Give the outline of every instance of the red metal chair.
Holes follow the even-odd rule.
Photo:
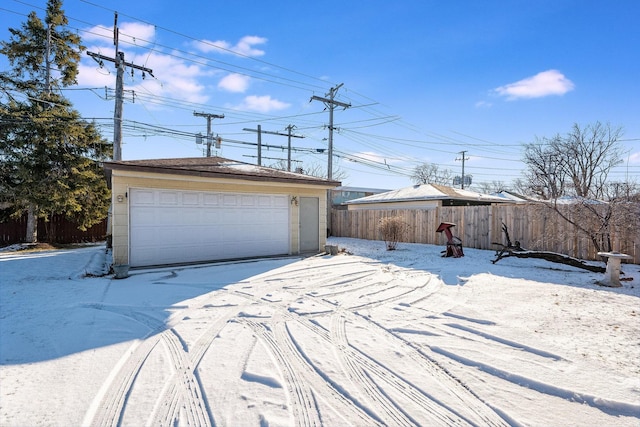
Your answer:
[[[443,251],[443,257],[450,257],[452,256],[456,258],[463,257],[464,255],[462,247],[462,240],[452,234],[451,228],[457,226],[454,223],[442,222],[437,229],[436,232],[444,232],[447,237],[446,251]]]

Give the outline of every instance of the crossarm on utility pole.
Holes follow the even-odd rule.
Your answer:
[[[113,160],[117,161],[122,160],[122,153],[121,149],[122,143],[122,129],[124,80],[124,68],[128,67],[142,71],[143,73],[147,73],[154,78],[152,69],[145,67],[136,65],[125,61],[123,52],[116,52],[115,59],[101,54],[90,52],[86,54],[90,56],[95,60],[102,65],[102,61],[106,61],[113,62],[116,66],[117,71],[116,78],[116,92],[114,114],[114,131],[113,154]]]
[[[211,119],[214,118],[222,119],[225,117],[224,114],[220,115],[208,113],[200,112],[194,112],[193,114],[194,116],[205,117],[207,120],[207,152],[206,156],[211,158],[211,147],[213,139],[211,131]]]
[[[333,170],[332,166],[333,156],[333,132],[334,128],[333,121],[333,112],[336,106],[342,107],[345,109],[351,107],[351,103],[346,103],[334,100],[335,96],[338,89],[344,85],[342,83],[334,87],[332,87],[326,97],[312,96],[310,101],[314,101],[314,100],[323,102],[329,110],[329,146],[327,179],[332,180]]]
[[[283,133],[279,132],[269,131],[262,130],[260,124],[257,129],[242,128],[244,131],[257,132],[258,134],[258,139],[259,143],[258,148],[260,154],[261,148],[261,139],[260,135],[264,133],[265,134],[269,134],[283,136],[288,136],[288,165],[287,170],[291,172],[291,153],[292,149],[291,144],[291,138],[304,138],[304,135],[298,135],[292,134],[292,129],[296,127],[290,124],[286,128],[288,131],[288,133]],[[259,166],[261,163],[262,155],[258,156]]]

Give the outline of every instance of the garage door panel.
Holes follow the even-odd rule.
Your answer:
[[[259,196],[252,196],[242,195],[240,199],[240,203],[242,207],[252,207],[256,206]]]
[[[133,208],[130,213],[130,221],[133,223],[141,224],[144,219],[144,223],[148,223],[150,219],[154,219],[156,210],[155,208],[139,206],[134,210]]]
[[[155,194],[153,191],[137,190],[136,193],[136,204],[139,205],[154,205],[155,203]]]
[[[231,207],[238,206],[239,204],[238,196],[233,194],[223,194],[222,197],[222,201],[223,205],[227,207]]]
[[[218,223],[220,219],[220,214],[219,210],[213,209],[212,210],[210,207],[206,207],[208,208],[202,209],[201,215],[202,213],[202,219],[204,222],[204,224],[210,225],[214,225]]]
[[[155,225],[162,226],[167,226],[169,227],[176,224],[186,224],[184,221],[183,223],[185,212],[179,209],[170,209],[164,208],[162,209],[158,209],[155,218]]]
[[[180,201],[180,197],[179,193],[174,191],[170,192],[165,191],[161,191],[160,193],[159,191],[159,204],[163,206],[176,206],[178,205]]]
[[[218,194],[205,193],[204,195],[203,193],[203,201],[204,205],[209,206],[216,206],[220,204],[220,195]]]
[[[185,208],[181,210],[176,209],[176,213],[174,214],[181,216],[180,223],[193,224],[197,224],[201,223],[202,215],[202,210],[197,208]]]
[[[200,197],[200,193],[186,193],[182,194],[182,201],[184,206],[189,206],[193,205],[198,206],[201,204]]]
[[[278,195],[224,193],[164,190],[132,189],[130,200],[130,265],[135,266],[192,262],[245,257],[285,254],[289,253],[289,209],[288,196]]]

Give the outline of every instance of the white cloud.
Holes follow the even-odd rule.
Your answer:
[[[121,50],[131,45],[140,46],[146,46],[153,42],[155,35],[155,27],[152,25],[137,23],[130,23],[126,22],[119,25],[119,46]],[[114,35],[113,28],[100,25],[88,29],[82,34],[83,42],[89,41],[103,43],[113,45]]]
[[[153,70],[154,78],[148,75],[143,81],[140,71],[134,71],[133,79],[127,72],[124,77],[127,90],[133,90],[142,95],[149,95],[179,99],[187,102],[202,103],[208,101],[208,97],[205,93],[206,88],[200,81],[206,74],[198,65],[188,64],[175,57],[155,53],[141,55],[127,54],[126,60]],[[105,61],[103,68],[90,59],[84,61],[79,68],[78,81],[80,85],[99,87],[107,86],[111,88],[115,88],[116,71],[113,63]],[[143,99],[136,102],[145,102]]]
[[[240,110],[257,111],[255,112],[265,113],[282,110],[287,108],[291,105],[289,104],[272,98],[268,95],[262,96],[258,96],[252,95],[246,97],[241,104],[235,107],[236,109]]]
[[[574,89],[575,84],[557,70],[548,70],[539,73],[534,76],[496,88],[494,92],[501,96],[505,96],[509,100],[536,98],[554,95],[562,95]]]
[[[218,88],[231,92],[236,92],[242,93],[246,91],[249,85],[250,77],[243,75],[234,73],[226,76],[222,78],[218,84]]]
[[[254,45],[259,45],[264,44],[267,42],[266,38],[255,36],[244,36],[238,43],[233,50],[248,56],[262,56],[265,52],[262,50],[253,48]]]
[[[253,47],[256,45],[261,45],[267,42],[267,38],[256,36],[244,36],[234,45],[226,41],[221,40],[215,41],[203,40],[195,43],[195,47],[201,51],[207,53],[214,51],[221,53],[235,53],[247,56],[263,56],[266,51]]]
[[[479,101],[475,103],[475,107],[478,108],[491,108],[493,104],[489,102],[485,101]]]

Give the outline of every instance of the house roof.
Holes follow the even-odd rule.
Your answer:
[[[365,192],[374,193],[381,193],[391,191],[388,189],[382,189],[363,187],[362,187],[341,186],[336,188],[333,190],[335,191],[350,192],[362,192],[367,193]]]
[[[456,200],[492,203],[507,202],[502,198],[480,193],[433,184],[420,184],[386,192],[348,201],[344,204],[353,204],[386,203],[411,201],[434,200]]]
[[[335,181],[251,164],[219,157],[199,157],[195,158],[179,158],[135,160],[104,162],[104,167],[110,181],[111,171],[117,170],[133,171],[151,173],[172,174],[196,176],[217,178],[236,179],[315,185],[327,187],[336,187],[340,185],[340,181]]]
[[[502,190],[502,191],[490,194],[493,196],[498,197],[510,202],[517,203],[525,203],[529,202],[536,201],[535,199],[510,191],[506,190]]]

